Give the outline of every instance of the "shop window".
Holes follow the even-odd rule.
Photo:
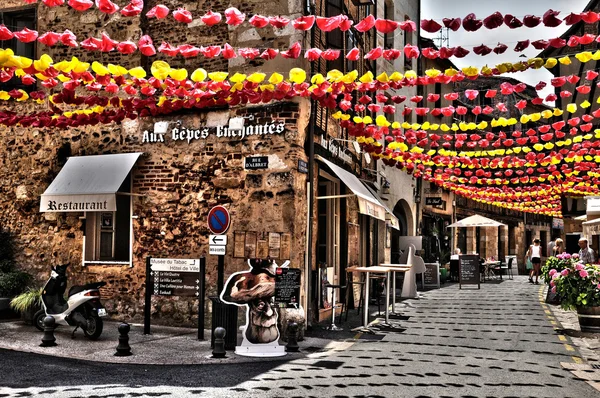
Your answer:
[[[117,193],[116,200],[116,206],[117,210],[113,212],[87,212],[85,215],[85,239],[84,243],[85,263],[130,263],[131,239],[131,197],[127,194],[131,192],[131,173],[124,181]]]
[[[341,50],[341,55],[336,60],[328,62],[328,70],[336,69],[344,72],[344,65],[345,59],[344,55],[345,49],[344,45],[345,33],[339,29],[335,29],[326,33],[326,42],[328,48],[332,49]],[[326,16],[329,17],[343,14],[343,0],[327,0],[326,7]]]
[[[37,30],[36,15],[35,8],[29,8],[11,12],[0,12],[0,23],[5,25],[9,29],[14,32],[27,28],[33,30]],[[5,49],[11,48],[16,55],[23,56],[31,59],[35,58],[35,41],[30,43],[23,43],[14,38],[10,40],[0,41],[0,48]],[[6,83],[0,83],[0,89],[8,91],[14,89],[22,89],[30,91],[34,89],[35,85],[25,86],[18,77],[14,77]]]
[[[339,262],[340,250],[340,198],[328,198],[317,200],[318,219],[317,232],[317,260],[320,265],[321,281],[327,280],[330,284],[337,284],[339,281],[340,266]],[[319,175],[318,192],[318,197],[327,197],[339,195],[340,189],[339,180],[322,170]],[[331,303],[331,289],[321,292],[319,302],[322,307],[327,308],[326,303]]]

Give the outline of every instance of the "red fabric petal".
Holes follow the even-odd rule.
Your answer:
[[[501,13],[497,11],[497,12],[494,13],[485,18],[483,21],[484,26],[488,29],[494,29],[500,27],[504,22],[503,17]]]
[[[65,46],[72,47],[78,47],[78,44],[76,40],[76,36],[69,30],[67,28],[60,36],[60,40]]]
[[[100,50],[100,46],[102,45],[102,40],[95,38],[89,38],[87,39],[86,39],[80,43],[81,47],[89,51],[96,51]]]
[[[154,18],[161,19],[167,17],[170,11],[168,7],[164,5],[160,4],[159,4],[146,13],[147,18]]]
[[[461,26],[462,22],[460,18],[445,18],[442,20],[445,27],[453,31],[457,31]]]
[[[523,22],[526,27],[531,28],[538,26],[541,22],[541,18],[537,16],[533,15],[525,15],[524,19],[523,17]]]
[[[117,51],[118,51],[123,54],[130,54],[134,53],[137,49],[137,48],[136,44],[130,41],[123,41],[125,42],[120,42],[117,46]]]
[[[287,59],[296,59],[299,57],[301,50],[301,46],[299,42],[296,42],[286,51],[281,52],[281,56]]]
[[[69,6],[78,11],[81,12],[85,11],[92,7],[94,3],[90,0],[69,0],[68,3]]]
[[[398,25],[400,28],[402,30],[406,32],[416,32],[417,29],[416,26],[415,22],[408,20],[407,21],[399,22]]]
[[[514,86],[514,91],[518,93],[522,92],[523,91],[527,88],[527,85],[524,83],[519,83]]]
[[[163,41],[159,47],[157,52],[160,52],[169,56],[173,57],[177,56],[178,53],[179,55],[179,47],[174,47],[170,44],[166,42]]]
[[[560,25],[563,21],[560,19],[556,17],[561,12],[559,11],[555,11],[551,9],[544,13],[542,20],[545,26],[550,27],[555,27]]]
[[[508,46],[502,43],[498,43],[498,44],[493,50],[494,53],[498,54],[502,54],[507,50]]]
[[[453,56],[456,50],[456,48],[452,47],[448,48],[446,47],[442,47],[440,50],[439,57],[442,59],[447,59]]]
[[[465,97],[470,100],[474,100],[478,96],[479,92],[476,90],[469,89],[465,90]]]
[[[11,40],[14,36],[13,32],[9,29],[3,24],[1,25],[0,26],[0,41]]]
[[[600,14],[597,13],[593,11],[588,11],[580,14],[582,18],[583,21],[588,24],[592,24],[597,22],[600,18]]]
[[[534,48],[538,50],[542,50],[546,49],[549,45],[549,41],[541,39],[540,39],[531,43],[531,44]]]
[[[588,33],[579,38],[579,43],[582,45],[586,45],[591,44],[595,39],[596,41],[596,36]]]
[[[396,49],[386,49],[384,50],[383,51],[383,58],[389,61],[395,60],[399,58],[402,52],[400,50]]]
[[[486,98],[494,98],[497,94],[497,90],[490,89],[489,91],[488,89],[485,95]]]
[[[441,53],[433,48],[426,47],[428,48],[426,48],[422,49],[422,55],[429,59],[435,59],[439,58],[440,54]]]
[[[539,105],[543,104],[543,99],[539,97],[537,97],[533,99],[532,98],[531,103],[535,105]]]
[[[589,94],[591,87],[586,85],[582,85],[584,86],[578,86],[576,89],[579,93],[584,94]]]
[[[511,29],[515,29],[520,27],[523,26],[523,22],[516,17],[510,14],[506,14],[504,17],[504,21],[507,26]]]
[[[423,19],[420,24],[421,28],[422,29],[430,33],[434,33],[439,31],[442,27],[439,23],[431,19]]]
[[[371,29],[375,24],[375,19],[373,15],[370,15],[365,18],[355,25],[355,29],[359,31],[360,32],[365,32]]]
[[[537,91],[541,90],[547,86],[546,82],[542,81],[540,81],[535,87],[535,88]]]
[[[379,33],[387,34],[392,32],[398,27],[398,23],[394,21],[385,19],[377,19],[375,23],[375,27],[377,31],[381,32]]]
[[[38,42],[39,42],[47,46],[53,46],[57,44],[60,38],[60,34],[59,34],[55,32],[47,32],[38,38]],[[0,26],[0,30],[1,32],[1,28]],[[0,38],[0,40],[4,40],[2,39]]]
[[[319,59],[323,51],[317,48],[313,48],[311,49],[307,49],[305,52],[305,53],[304,57],[310,61],[315,61]]]
[[[360,57],[360,50],[356,47],[355,47],[349,51],[346,55],[346,59],[353,61],[357,61]]]
[[[446,100],[453,101],[458,99],[459,95],[458,93],[453,92],[451,93],[444,94],[444,97]]]
[[[224,45],[221,54],[223,58],[228,59],[236,58],[237,56],[232,46],[227,43],[225,44]]]
[[[581,14],[577,13],[570,13],[567,17],[563,18],[567,26],[573,25],[581,21],[583,19],[582,18]]]
[[[492,49],[482,44],[482,45],[474,47],[473,50],[473,51],[475,54],[484,56],[490,54],[492,51]]]
[[[277,16],[275,17],[269,17],[269,22],[274,28],[281,29],[285,28],[290,22],[290,19],[281,16]]]
[[[237,8],[231,7],[227,9],[226,9],[224,13],[226,18],[226,23],[229,25],[235,26],[239,25],[244,22],[246,15],[240,12]]]
[[[454,52],[454,56],[458,58],[462,58],[469,54],[470,52],[471,51],[467,50],[460,46],[459,46],[457,47],[456,47]]]
[[[567,42],[567,46],[571,47],[575,47],[579,45],[579,39],[581,39],[577,36],[571,36]]]
[[[131,0],[131,2],[122,9],[120,13],[124,16],[129,17],[131,17],[136,16],[140,14],[143,8],[143,0]]]
[[[383,49],[380,47],[376,47],[369,51],[364,57],[364,59],[371,60],[375,60],[381,57],[383,53]]]
[[[207,13],[200,18],[203,23],[208,26],[212,26],[218,24],[222,19],[222,17],[220,13],[216,13],[209,10]]]
[[[429,102],[436,102],[440,99],[440,95],[438,94],[430,93],[429,95],[428,93],[427,100]]]
[[[561,38],[554,38],[549,40],[549,45],[552,47],[557,48],[561,48],[565,46],[567,41]]]
[[[279,52],[279,49],[269,48],[262,52],[259,57],[266,60],[271,60],[275,58]]]
[[[594,80],[597,76],[598,78],[599,73],[597,71],[589,70],[586,73],[586,79],[589,80]]]
[[[341,22],[341,18],[338,14],[338,16],[330,17],[320,17],[320,16],[316,18],[316,23],[319,29],[325,32],[329,32],[339,27],[339,26]]]
[[[154,46],[153,47],[153,42],[149,35],[145,35],[143,36],[142,36],[138,42],[138,46],[139,48],[141,53],[146,56],[152,56],[156,54],[156,50]]]
[[[418,48],[418,47],[407,44],[404,49],[405,58],[418,58],[420,52]]]
[[[530,43],[530,41],[528,40],[524,40],[522,41],[518,41],[517,44],[514,49],[515,52],[520,52],[529,47]]]
[[[254,15],[249,19],[249,23],[256,27],[257,28],[262,28],[266,27],[269,23],[269,18],[264,16],[258,15]]]
[[[31,30],[25,27],[25,28],[20,31],[16,32],[14,32],[14,37],[16,38],[23,43],[29,43],[35,41],[38,37],[38,32],[34,30]]]
[[[185,23],[187,24],[191,23],[193,19],[192,16],[191,12],[183,8],[178,8],[177,10],[173,12],[173,16],[175,20],[181,23]]]
[[[109,0],[96,0],[95,3],[97,8],[102,12],[110,15],[113,14],[119,10],[119,6]]]
[[[307,30],[311,29],[315,22],[316,18],[313,14],[309,16],[302,16],[293,21],[292,22],[293,27],[298,30]]]
[[[42,0],[42,1],[46,6],[50,7],[54,7],[59,6],[64,4],[64,0]]]
[[[328,61],[333,61],[339,58],[340,54],[340,50],[326,49],[328,50],[323,51],[321,57],[322,55],[322,58]]]
[[[100,51],[105,52],[109,52],[115,49],[115,48],[118,43],[118,42],[111,39],[106,33],[102,33],[101,45],[100,46]]]
[[[251,60],[259,56],[260,53],[258,49],[252,48],[242,48],[238,50],[239,55],[244,58],[247,59],[251,59]]]
[[[351,28],[354,23],[351,19],[350,21],[346,15],[341,15],[341,22],[339,26],[339,29],[342,31],[347,31]]]
[[[464,18],[462,22],[464,30],[471,32],[473,32],[479,30],[483,24],[482,20],[477,19],[476,15],[474,13],[470,13]]]
[[[555,87],[559,87],[563,86],[566,82],[566,78],[562,76],[560,77],[559,77],[551,79],[551,84]]]
[[[576,84],[578,81],[579,83],[580,77],[577,75],[571,75],[566,78],[568,82],[572,84]]]
[[[212,58],[212,54],[216,54],[220,53],[220,46],[217,51],[213,50],[208,50],[204,48],[199,48],[195,46],[187,44],[177,46],[177,53],[182,55],[185,58],[191,58],[196,57],[202,52],[205,57]]]

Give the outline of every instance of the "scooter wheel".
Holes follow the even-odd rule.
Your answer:
[[[97,340],[100,336],[103,330],[103,322],[101,318],[96,315],[92,315],[86,319],[87,321],[87,327],[83,329],[85,335],[88,339],[93,340]]]
[[[46,315],[45,311],[43,309],[38,311],[34,314],[33,321],[34,326],[39,330],[42,331],[44,330],[44,324],[43,322]]]

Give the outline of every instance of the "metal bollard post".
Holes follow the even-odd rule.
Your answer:
[[[288,321],[287,334],[287,340],[288,342],[286,347],[286,351],[289,352],[298,352],[299,350],[299,346],[297,342],[298,325],[295,321],[290,321],[289,323]]]
[[[119,343],[116,349],[117,352],[113,356],[128,356],[132,355],[131,348],[129,344],[129,339],[128,334],[130,330],[130,325],[126,323],[123,323],[118,326],[119,335],[118,339]]]
[[[51,316],[46,316],[43,321],[44,325],[44,334],[42,338],[42,343],[39,345],[42,347],[49,347],[56,346],[56,339],[53,333],[55,326],[55,319]]]
[[[212,358],[225,358],[226,356],[225,346],[225,342],[224,338],[226,334],[226,330],[222,327],[217,327],[214,331],[215,340],[214,341],[214,347],[212,353]]]

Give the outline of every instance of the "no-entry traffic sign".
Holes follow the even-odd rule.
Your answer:
[[[208,216],[208,226],[211,231],[215,234],[221,234],[225,233],[228,229],[230,224],[230,216],[228,211],[225,207],[221,206],[215,206],[209,211]]]

